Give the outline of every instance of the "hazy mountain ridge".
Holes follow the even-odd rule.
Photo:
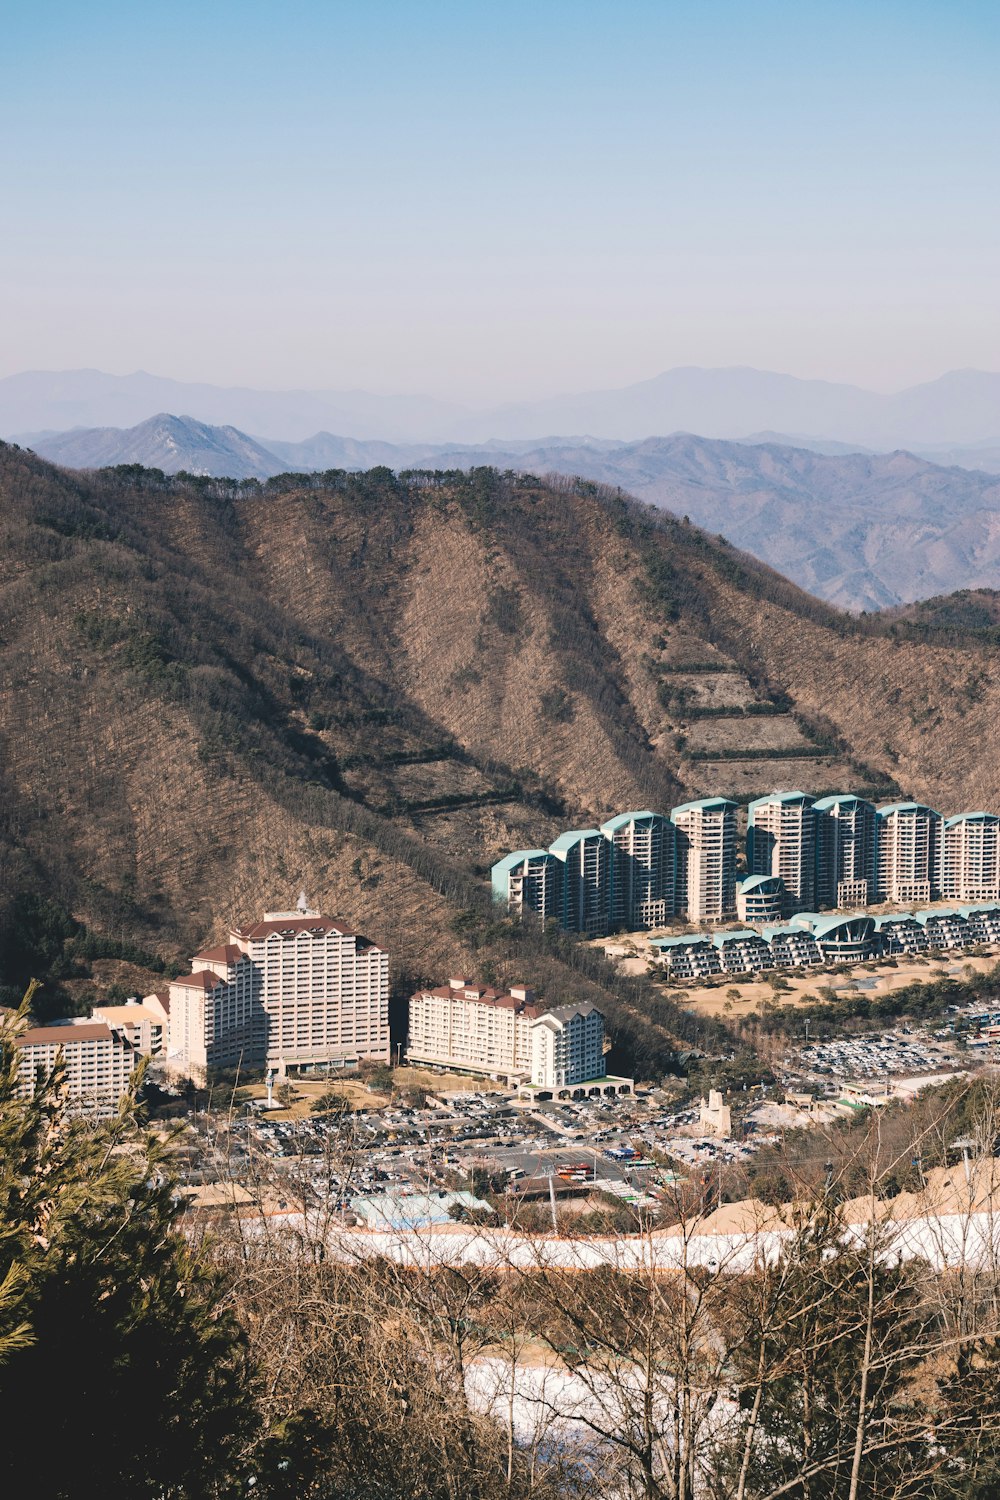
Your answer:
[[[595,438],[635,442],[652,435],[685,430],[732,441],[756,432],[807,433],[815,440],[879,448],[980,445],[1000,443],[1000,373],[956,371],[889,396],[848,385],[744,368],[708,369],[687,366],[622,388],[504,404],[476,411],[459,404],[410,395],[387,396],[357,391],[262,391],[174,381],[142,372],[118,377],[97,371],[27,372],[0,379],[0,436],[77,427],[133,426],[160,411],[187,411],[198,420],[297,443],[323,430],[355,439],[426,444],[538,441],[553,433],[586,433]]]
[[[187,472],[207,477],[237,477],[265,479],[277,474],[287,467],[275,453],[233,427],[214,427],[189,417],[160,413],[130,429],[105,428],[79,429],[62,433],[38,435],[25,443],[52,461],[73,468],[99,468],[125,464],[137,464],[169,473]]]
[[[1000,478],[989,473],[941,467],[906,452],[883,455],[820,452],[764,442],[739,444],[682,434],[630,444],[554,438],[545,446],[442,447],[365,442],[322,433],[298,445],[252,438],[231,428],[212,428],[189,419],[163,415],[115,437],[114,430],[78,431],[34,440],[41,455],[75,468],[137,462],[166,471],[265,479],[283,472],[383,466],[468,469],[478,464],[536,472],[581,476],[623,488],[727,538],[788,576],[803,588],[845,608],[872,610],[964,588],[990,587],[1000,582]]]

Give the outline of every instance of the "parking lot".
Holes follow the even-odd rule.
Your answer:
[[[845,1038],[803,1046],[798,1054],[808,1073],[817,1079],[879,1079],[887,1076],[925,1074],[955,1067],[955,1049],[953,1043],[935,1038],[925,1032],[902,1028],[872,1036]]]

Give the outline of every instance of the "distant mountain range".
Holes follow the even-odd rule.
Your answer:
[[[961,370],[887,396],[854,386],[744,368],[706,369],[687,366],[623,388],[497,406],[480,411],[420,396],[384,396],[358,391],[264,391],[179,382],[141,372],[118,377],[92,370],[20,373],[0,380],[0,436],[67,430],[74,427],[132,427],[163,411],[188,412],[197,421],[268,435],[282,442],[300,442],[319,431],[336,432],[347,438],[402,443],[538,442],[552,434],[589,434],[591,438],[629,442],[677,431],[694,431],[708,437],[741,440],[749,434],[791,435],[797,444],[831,443],[878,450],[979,447],[1000,450],[1000,374]]]
[[[134,462],[166,471],[264,479],[286,472],[369,467],[462,469],[478,465],[587,477],[623,489],[723,536],[792,578],[801,587],[843,608],[873,610],[968,588],[1000,586],[1000,476],[940,465],[903,451],[888,454],[825,452],[755,438],[741,444],[683,434],[628,444],[586,439],[551,439],[543,445],[442,446],[355,440],[322,432],[299,444],[251,437],[233,427],[213,427],[190,418],[160,414],[129,430],[95,429],[34,437],[26,446],[66,467],[89,468]]]
[[[289,467],[275,453],[231,426],[215,427],[189,418],[161,413],[129,429],[106,427],[25,436],[22,444],[59,464],[73,468],[88,469],[135,463],[169,473],[185,471],[200,475],[265,479]]]

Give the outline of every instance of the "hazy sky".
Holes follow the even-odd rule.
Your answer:
[[[962,366],[1000,369],[1000,195],[998,191],[1000,6],[993,0],[453,0],[94,1],[20,0],[4,8],[0,139],[0,371],[89,366],[227,383],[418,391],[477,402],[623,384],[680,364],[745,364],[893,389]]]

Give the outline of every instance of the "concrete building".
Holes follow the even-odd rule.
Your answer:
[[[91,1021],[105,1024],[120,1031],[138,1056],[158,1060],[167,1057],[169,1038],[168,1010],[158,995],[153,994],[142,1001],[135,999],[120,1005],[104,1005],[95,1007],[91,1015]]]
[[[600,830],[611,846],[609,907],[611,926],[645,930],[662,926],[677,911],[677,827],[663,814],[647,811],[622,813],[602,824]]]
[[[906,802],[883,805],[876,809],[877,849],[876,874],[876,900],[902,905],[934,899],[938,892],[938,860],[941,820],[939,814],[922,804]]]
[[[877,956],[882,950],[883,944],[872,917],[864,913],[854,913],[846,915],[827,915],[813,912],[796,914],[791,923],[811,933],[826,963],[857,962]]]
[[[169,1030],[168,1069],[174,1076],[190,1078],[199,1085],[206,1083],[213,1071],[257,1067],[263,1064],[264,1058],[254,1034],[254,1016],[256,1001],[254,978],[250,964],[242,954],[229,974],[219,974],[218,965],[209,969],[199,958],[194,959],[192,972],[170,982],[169,989]]]
[[[606,935],[610,925],[610,885],[611,845],[599,829],[570,830],[558,837],[549,848],[562,867],[560,926],[568,931],[582,933],[594,937]]]
[[[533,1002],[533,991],[524,987],[513,987],[508,994],[477,985],[465,978],[451,978],[446,986],[418,991],[410,997],[406,1054],[408,1062],[487,1076],[512,1082],[530,1075],[532,1057],[531,1028],[542,1012]]]
[[[812,932],[807,928],[789,923],[764,928],[762,934],[771,951],[773,967],[808,967],[824,962],[823,955]]]
[[[876,932],[883,938],[883,951],[889,956],[924,952],[929,945],[927,932],[924,926],[917,922],[912,913],[881,914],[874,918]]]
[[[245,929],[233,929],[224,956],[214,965],[210,953],[200,958],[221,979],[221,970],[240,963],[228,950],[235,948],[251,965],[252,1005],[252,1056],[280,1075],[325,1072],[356,1066],[360,1060],[390,1061],[388,953],[341,922],[308,909],[303,898],[295,912],[266,912],[263,920]],[[242,1026],[242,1010],[234,1004],[233,1025]],[[171,998],[171,1032],[173,1036],[173,1002]]]
[[[32,1093],[39,1079],[50,1074],[61,1054],[64,1063],[67,1092],[74,1109],[104,1117],[114,1114],[140,1057],[122,1029],[90,1019],[28,1029],[15,1038],[21,1094],[27,1096]]]
[[[491,881],[494,899],[505,907],[510,915],[518,917],[530,912],[543,921],[552,918],[560,920],[562,912],[562,888],[564,864],[546,849],[516,851],[492,866]]]
[[[536,1088],[548,1091],[600,1082],[607,1075],[604,1054],[604,1021],[602,1013],[589,1001],[576,1005],[561,1006],[544,1013],[533,1022],[531,1029],[531,1082]]]
[[[844,794],[826,797],[814,803],[816,855],[816,901],[819,908],[867,906],[874,896],[876,880],[876,811],[871,803],[851,795]]]
[[[727,930],[713,933],[712,942],[720,954],[722,969],[726,972],[734,974],[756,973],[774,967],[770,947],[760,933],[752,930]]]
[[[944,819],[940,829],[940,852],[939,887],[943,899],[965,902],[995,902],[1000,900],[1000,818],[993,814],[984,812],[969,812]]]
[[[678,909],[684,911],[692,922],[722,921],[732,917],[736,909],[736,804],[728,799],[716,797],[689,802],[673,809],[671,818],[678,830]]]
[[[721,973],[723,969],[721,953],[709,936],[702,934],[693,934],[653,940],[651,945],[658,956],[663,968],[670,979],[682,982],[704,979]]]
[[[786,911],[787,894],[781,877],[774,875],[752,875],[736,883],[736,911],[738,919],[747,923],[779,923]]]
[[[731,1108],[724,1101],[723,1094],[718,1090],[710,1090],[707,1102],[703,1096],[700,1101],[699,1125],[702,1133],[724,1139],[729,1139],[732,1134]]]
[[[750,875],[780,876],[787,894],[785,915],[816,906],[816,850],[814,798],[800,791],[777,791],[751,802],[748,809],[747,864]]]
[[[960,913],[966,922],[977,943],[1000,943],[1000,905],[986,905],[966,905],[959,908]]]
[[[927,935],[927,944],[929,949],[953,949],[973,946],[977,940],[975,930],[971,929],[961,912],[950,908],[935,908],[930,910],[918,911],[913,914],[916,922],[923,927]]]

